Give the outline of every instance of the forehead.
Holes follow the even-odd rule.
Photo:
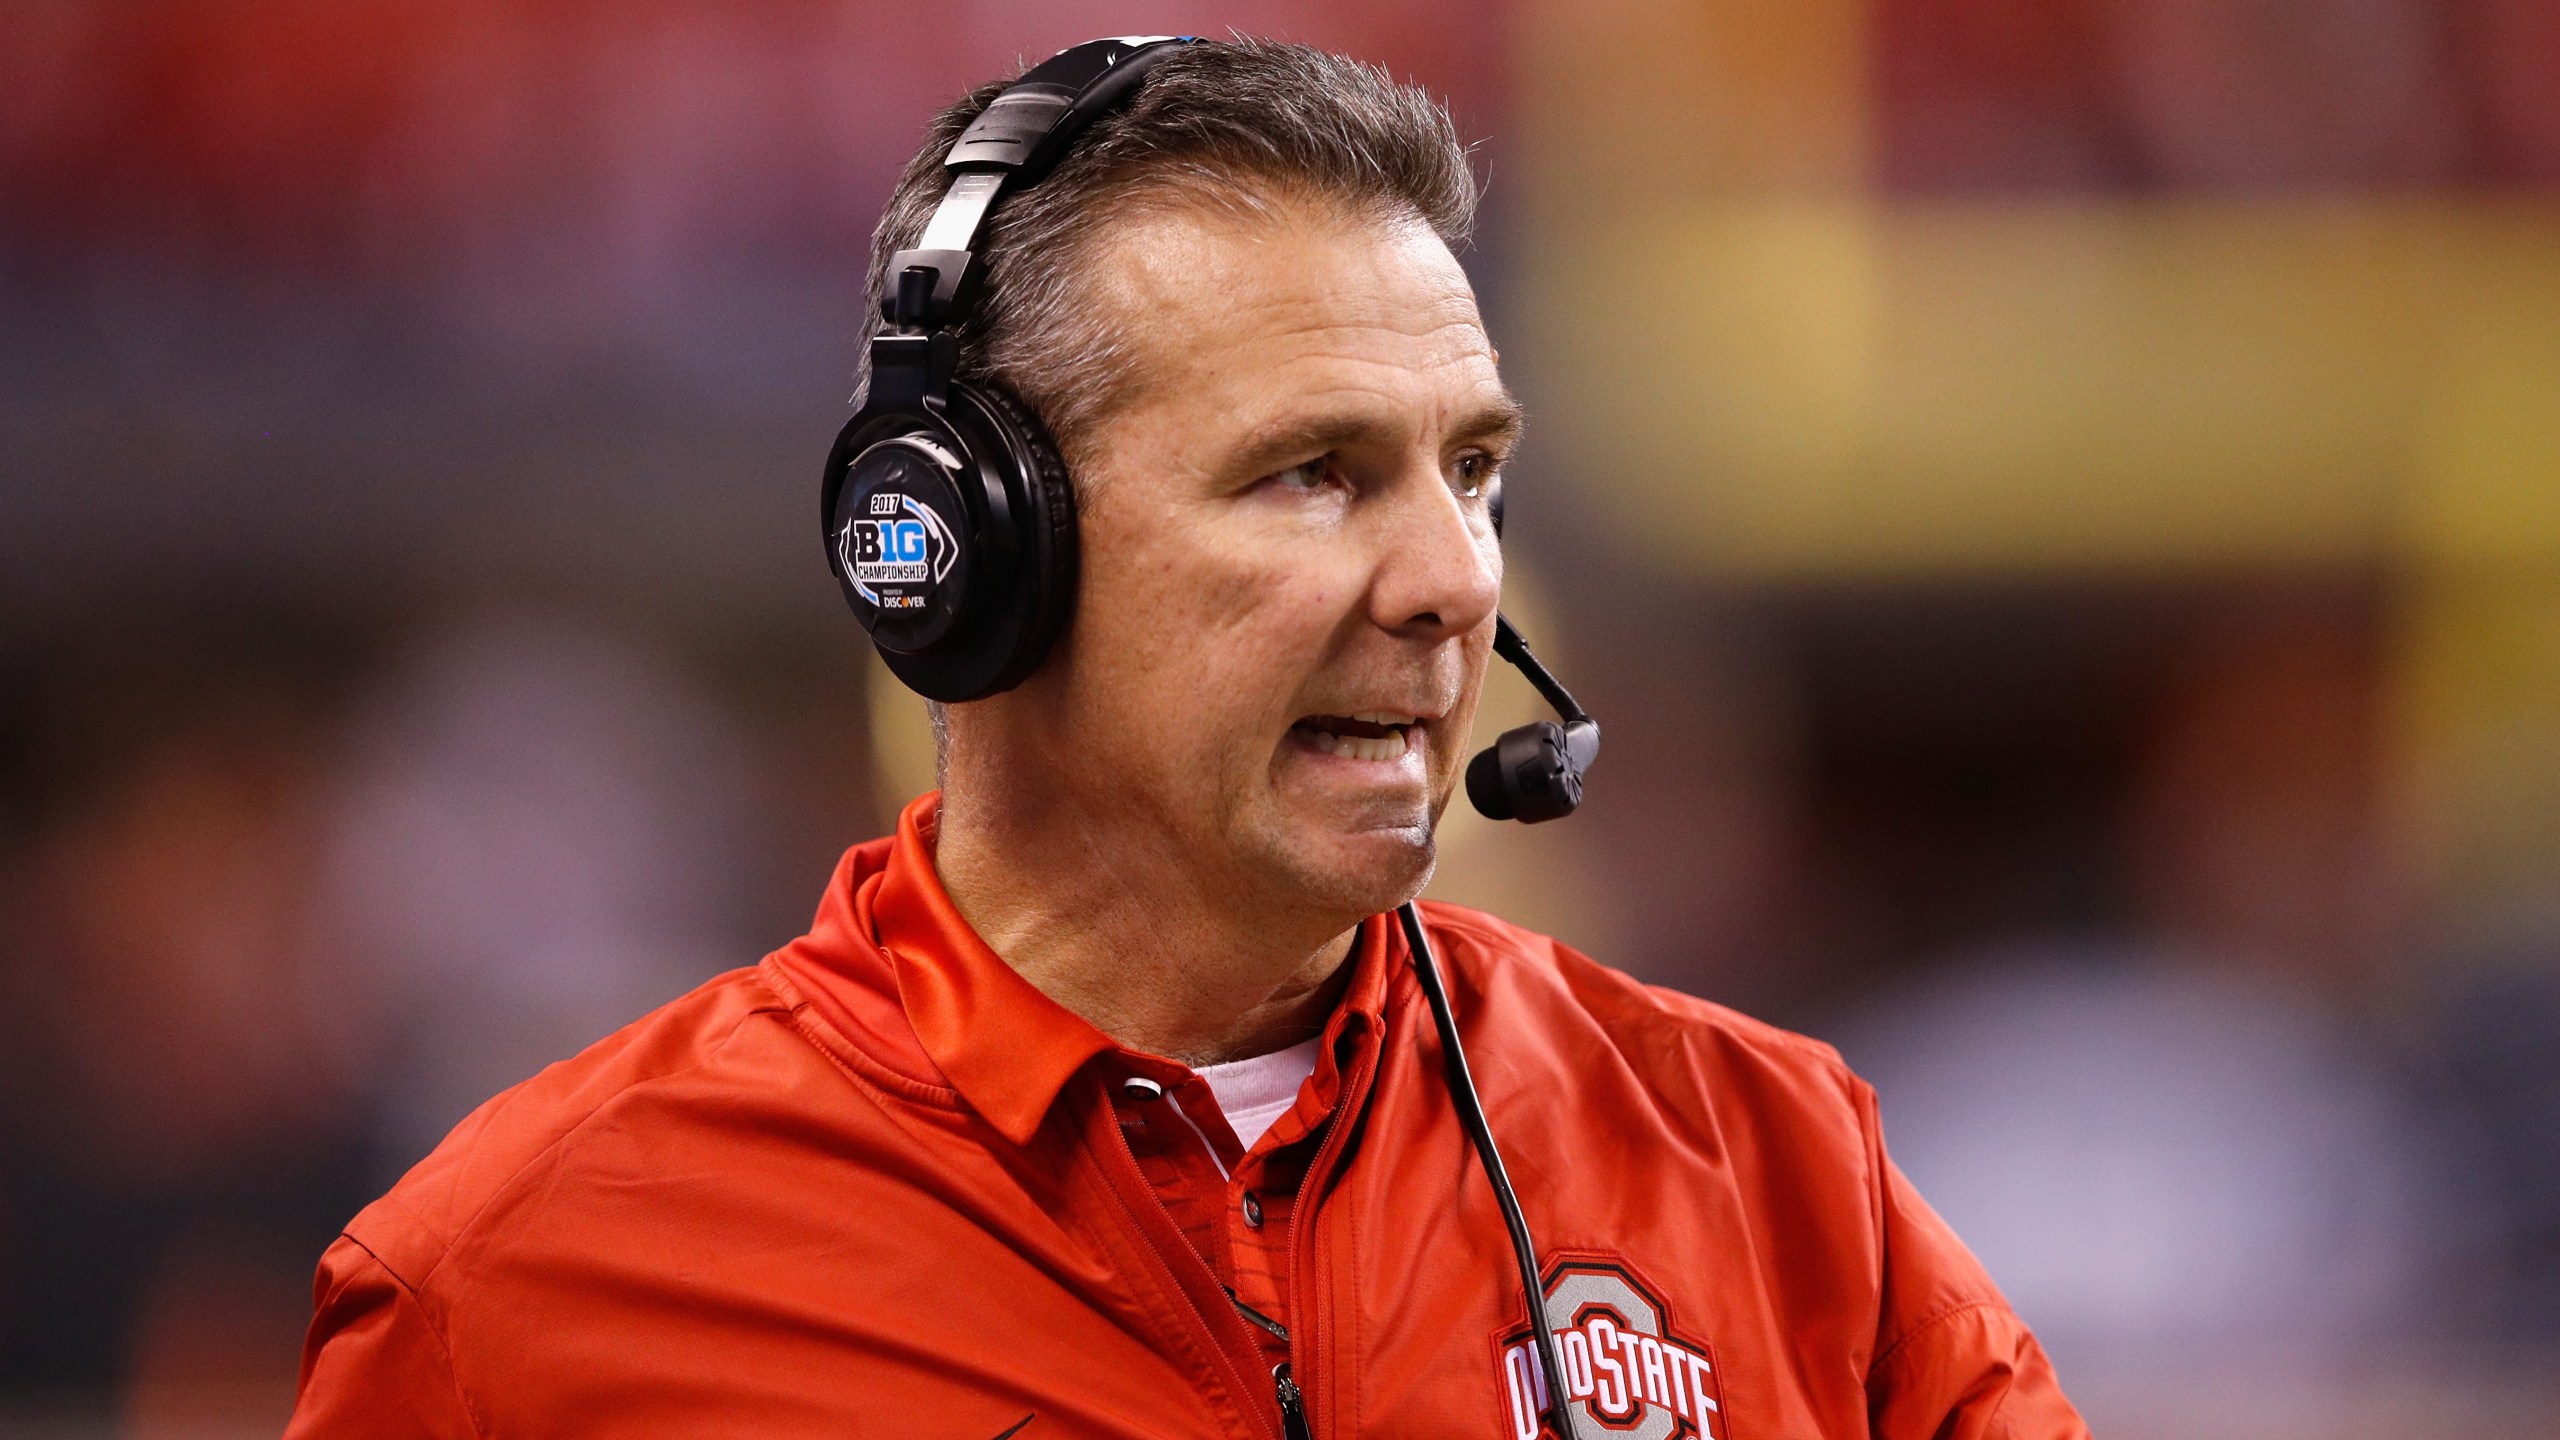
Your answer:
[[[1095,303],[1110,307],[1130,365],[1120,411],[1186,409],[1242,427],[1276,410],[1327,398],[1402,409],[1418,424],[1444,419],[1501,388],[1468,278],[1446,245],[1420,219],[1366,213],[1324,198],[1258,195],[1250,206],[1209,203],[1151,205],[1098,236],[1091,270]]]

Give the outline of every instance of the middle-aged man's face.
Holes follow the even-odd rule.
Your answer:
[[[1087,775],[1104,803],[1162,830],[1241,901],[1373,913],[1408,897],[1429,876],[1432,826],[1463,769],[1502,576],[1485,491],[1518,426],[1465,275],[1446,246],[1420,222],[1349,214],[1338,204],[1280,194],[1255,217],[1207,206],[1138,214],[1102,237],[1094,273],[1099,298],[1123,319],[1137,376],[1132,393],[1078,445],[1083,559],[1078,611],[1058,657],[1033,683],[1052,693],[1053,755]]]

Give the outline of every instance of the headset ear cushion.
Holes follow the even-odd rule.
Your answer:
[[[982,452],[992,461],[999,452],[1007,457],[1019,486],[1014,498],[1020,509],[1014,528],[1020,544],[1012,590],[1003,603],[1004,614],[989,616],[988,642],[1007,651],[977,695],[995,694],[1014,687],[1038,668],[1073,609],[1080,566],[1077,517],[1072,483],[1065,464],[1047,430],[1032,409],[999,384],[981,381],[953,384],[954,397],[979,409],[995,443]]]

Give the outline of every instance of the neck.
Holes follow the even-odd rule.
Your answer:
[[[1218,873],[1162,825],[1055,793],[1035,777],[963,772],[956,754],[944,789],[936,849],[936,869],[960,914],[986,943],[1030,983],[1125,1046],[1198,1065],[1265,1054],[1319,1034],[1348,981],[1352,935],[1359,918],[1253,906],[1250,878]]]

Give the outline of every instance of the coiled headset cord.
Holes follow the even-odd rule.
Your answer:
[[[1397,911],[1445,1055],[1447,1088],[1493,1190],[1509,1234],[1534,1333],[1542,1376],[1538,1380],[1545,1393],[1545,1418],[1559,1440],[1574,1440],[1575,1434],[1566,1405],[1557,1344],[1547,1313],[1535,1247],[1476,1090],[1435,956],[1414,904],[1407,900]]]

